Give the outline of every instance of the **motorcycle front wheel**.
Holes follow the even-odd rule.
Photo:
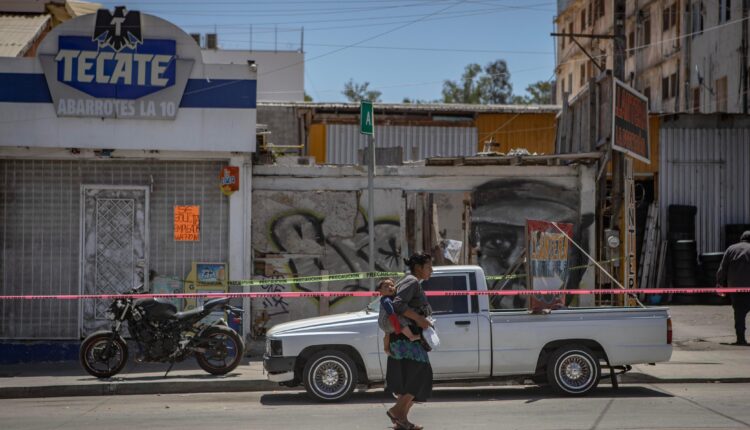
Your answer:
[[[196,353],[196,359],[200,367],[208,373],[216,375],[223,375],[235,369],[240,363],[244,353],[244,343],[238,334],[230,328],[221,326],[215,326],[207,329],[202,336],[203,339],[201,343],[205,351]]]
[[[85,339],[81,346],[79,356],[80,363],[89,374],[98,378],[106,378],[114,375],[120,372],[124,367],[127,361],[128,353],[127,345],[120,337],[115,335],[111,332],[99,332],[91,335]]]

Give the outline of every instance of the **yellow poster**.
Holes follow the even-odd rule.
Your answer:
[[[197,205],[193,206],[174,206],[174,241],[199,241],[200,235],[200,206]]]

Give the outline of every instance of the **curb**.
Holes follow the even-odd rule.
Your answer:
[[[222,392],[243,392],[284,390],[284,388],[273,382],[261,380],[251,381],[224,381],[209,383],[198,381],[188,381],[176,383],[172,381],[146,383],[110,382],[104,381],[100,383],[80,385],[57,385],[22,387],[3,387],[0,391],[0,399],[25,398],[52,397],[94,396],[107,395],[136,395],[169,394],[205,393]]]
[[[712,378],[706,377],[674,378],[664,379],[649,375],[626,375],[628,374],[620,376],[619,382],[623,384],[690,384],[713,383],[750,383],[750,377],[726,377]]]
[[[98,383],[79,385],[58,385],[15,387],[3,387],[0,391],[0,399],[18,399],[27,398],[129,395],[181,394],[230,392],[289,391],[303,390],[301,387],[291,388],[286,388],[274,382],[263,380],[252,380],[250,381],[220,381],[209,383],[202,381],[185,381],[177,383],[170,381],[142,383],[102,381]],[[619,384],[658,384],[723,383],[750,383],[750,377],[724,378],[674,378],[664,379],[644,374],[626,374],[619,377]],[[438,382],[434,385],[448,388],[480,386],[502,386],[525,385],[508,381],[503,382],[487,380],[462,383],[450,382],[442,383]],[[605,375],[601,380],[605,384],[609,381],[609,377]]]

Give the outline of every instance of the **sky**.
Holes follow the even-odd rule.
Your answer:
[[[551,36],[556,6],[555,0],[217,0],[97,0],[110,10],[117,4],[167,19],[189,33],[218,32],[219,47],[225,49],[248,49],[265,50],[299,50],[303,44],[305,56],[305,91],[317,102],[346,102],[342,92],[346,82],[369,83],[369,89],[382,91],[381,101],[385,103],[401,103],[405,98],[428,101],[439,100],[444,80],[459,80],[466,66],[474,62],[483,66],[498,59],[504,59],[509,66],[514,95],[524,95],[528,84],[552,79],[554,71],[554,42]]]

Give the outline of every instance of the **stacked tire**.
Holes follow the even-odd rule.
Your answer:
[[[701,286],[697,261],[697,248],[695,240],[678,240],[672,243],[672,256],[673,270],[672,283],[675,288],[691,289]],[[673,295],[673,302],[680,304],[695,304],[699,302],[698,296],[694,294],[682,293]]]
[[[716,283],[716,274],[720,266],[723,256],[723,252],[714,252],[710,253],[700,254],[702,286],[709,288],[714,287]],[[724,305],[729,304],[729,296],[723,297],[713,294],[702,294],[702,303],[710,305]]]
[[[697,249],[695,238],[695,221],[697,210],[696,206],[670,205],[668,209],[668,237],[670,248],[672,284],[674,288],[690,289],[701,286],[702,282],[699,271]],[[672,295],[672,302],[676,304],[695,304],[700,301],[696,294],[681,293]]]
[[[668,236],[670,243],[680,240],[695,240],[695,222],[697,211],[697,207],[693,206],[677,205],[670,205],[668,209],[668,221],[669,225]]]

